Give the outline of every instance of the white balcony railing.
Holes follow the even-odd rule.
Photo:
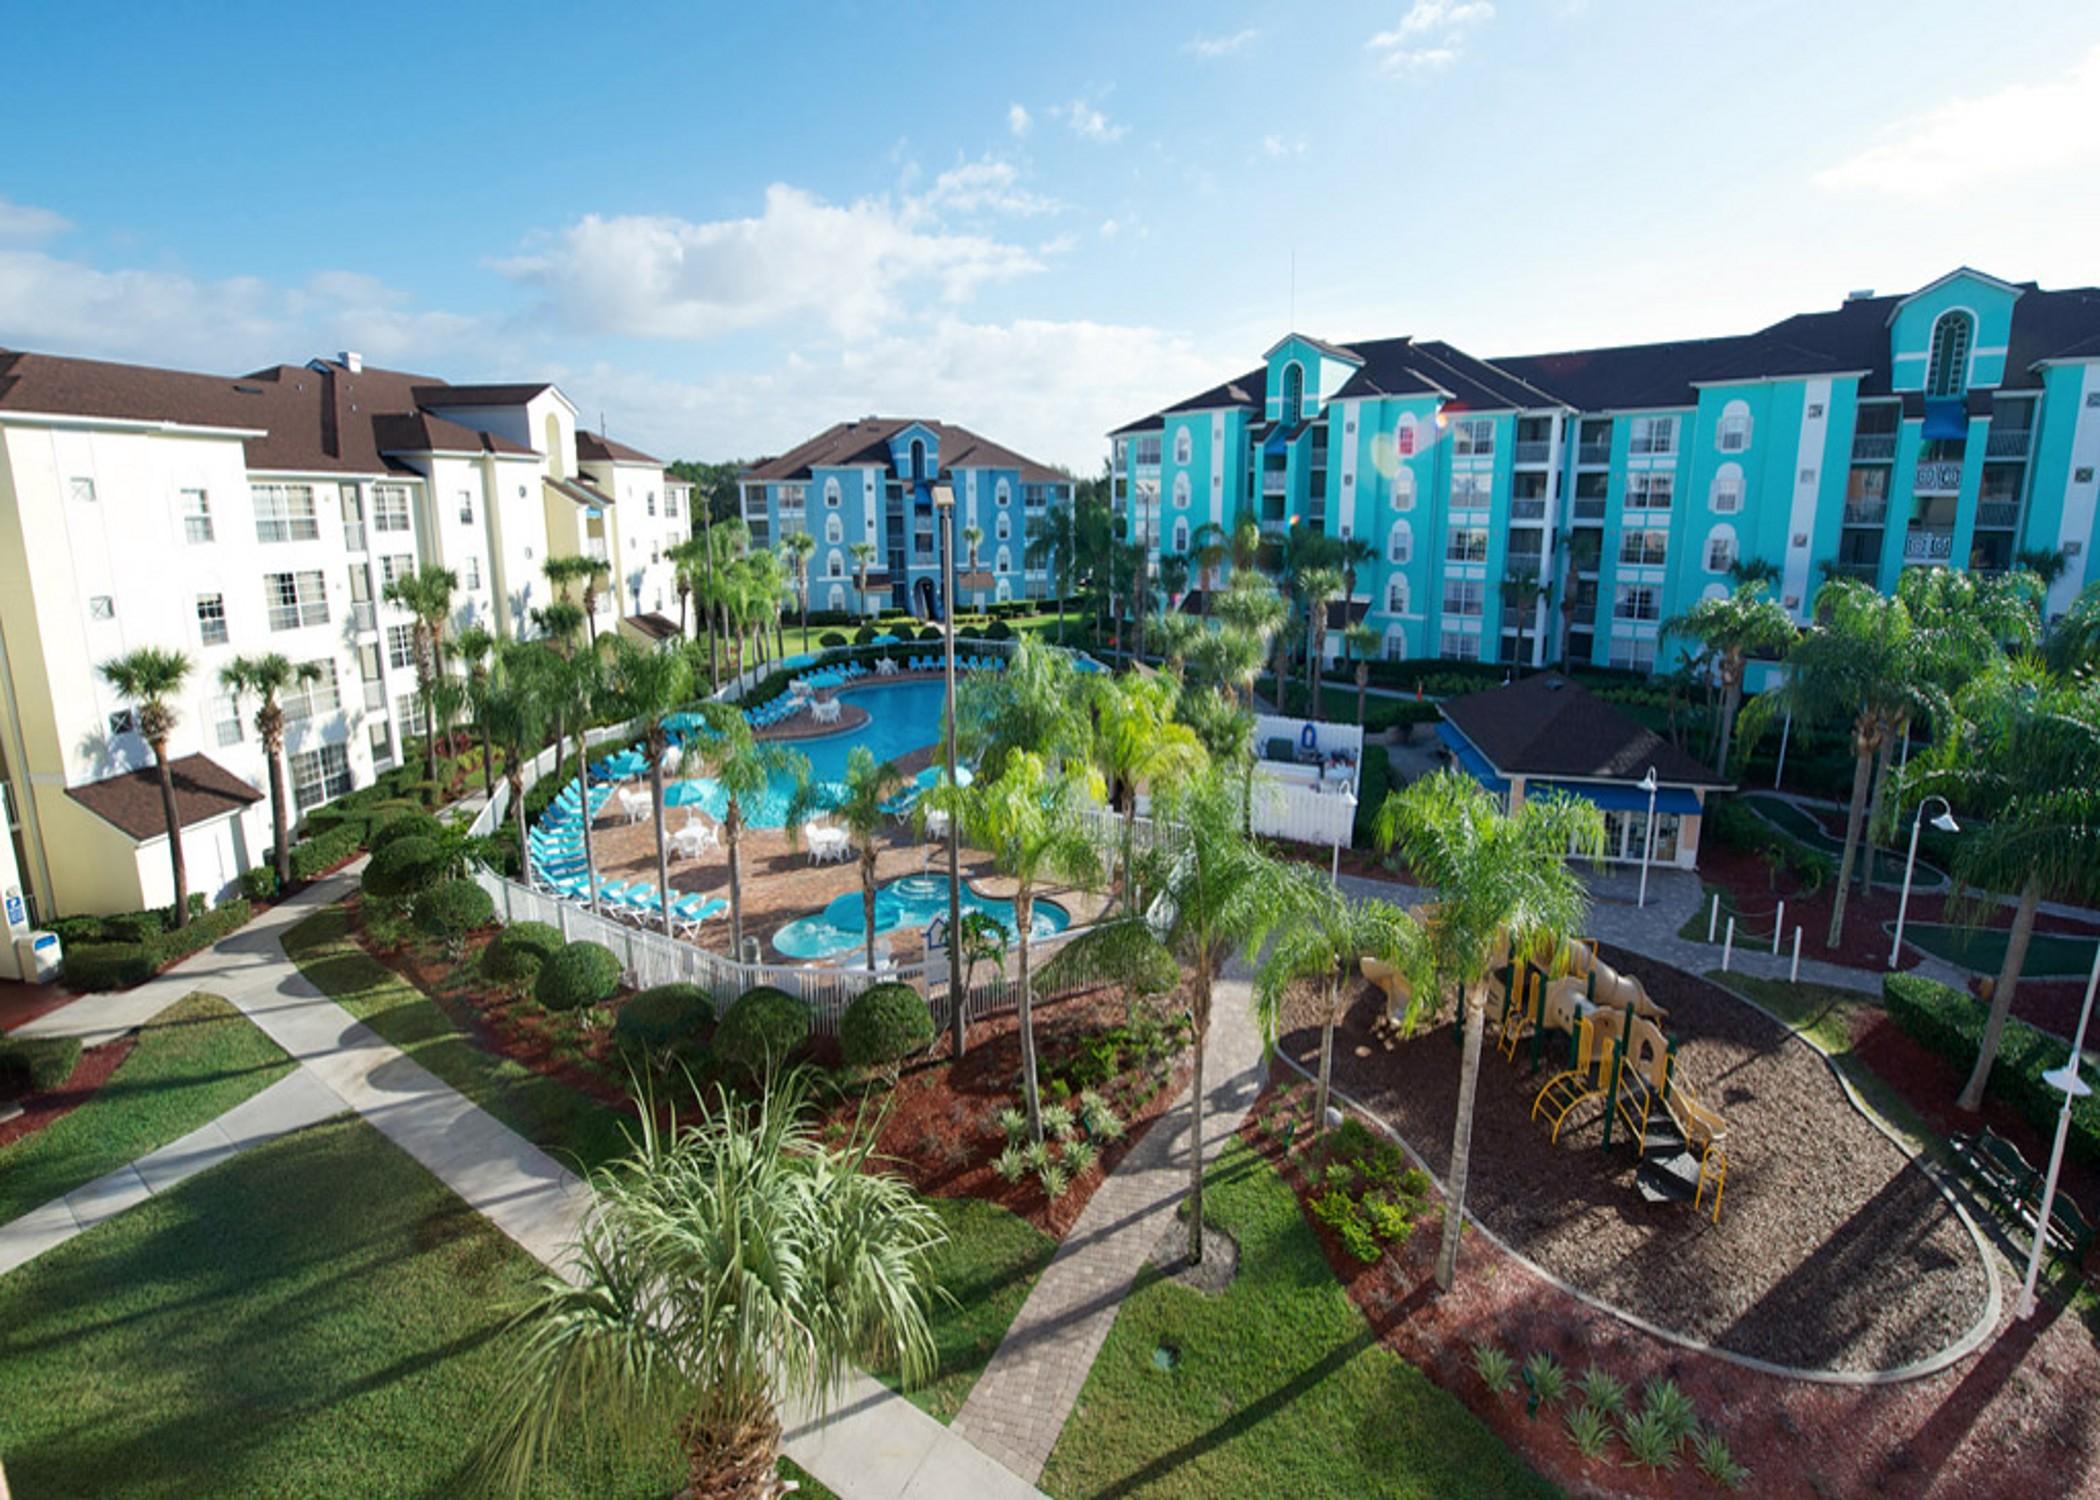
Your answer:
[[[1963,464],[1958,460],[1931,460],[1918,463],[1914,472],[1913,489],[1915,494],[1928,495],[1958,493],[1962,480]]]
[[[1874,462],[1885,462],[1893,460],[1897,438],[1894,434],[1860,433],[1854,436],[1851,455],[1855,461]]]
[[[1519,440],[1514,443],[1514,462],[1518,465],[1544,465],[1550,461],[1551,443],[1545,440]]]
[[[354,631],[358,633],[373,633],[377,627],[375,605],[367,601],[354,601],[349,606],[351,623]]]
[[[384,685],[381,681],[364,681],[363,686],[363,698],[365,707],[368,711],[384,712],[387,706]]]
[[[1908,563],[1939,562],[1950,561],[1953,551],[1953,537],[1951,532],[1943,530],[1914,530],[1905,534],[1903,560]]]

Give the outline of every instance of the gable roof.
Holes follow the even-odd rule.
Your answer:
[[[66,795],[139,843],[166,836],[166,827],[157,769],[148,766],[66,789]],[[170,762],[178,817],[184,829],[264,800],[263,793],[200,752]]]
[[[757,482],[807,480],[816,468],[847,467],[872,464],[888,469],[891,465],[890,440],[911,427],[922,427],[935,436],[939,447],[943,473],[962,467],[1017,469],[1024,483],[1069,483],[1067,475],[995,443],[963,427],[922,419],[901,419],[870,416],[857,421],[837,423],[777,457],[756,463],[739,473],[739,481]]]
[[[1557,673],[1547,672],[1441,703],[1441,712],[1503,775],[1540,776],[1587,780],[1638,781],[1652,764],[1659,781],[1675,785],[1722,786],[1730,784],[1656,733]]]
[[[1308,345],[1326,354],[1354,365],[1364,364],[1363,356],[1354,349],[1326,341],[1317,337],[1297,332],[1289,332],[1264,351],[1265,360],[1274,357],[1277,351],[1294,340]]]
[[[551,388],[551,382],[537,382],[452,385],[436,381],[414,387],[411,395],[418,404],[437,408],[481,406],[512,406],[525,404]]]
[[[474,429],[426,412],[376,415],[372,420],[375,444],[383,455],[473,452],[503,453],[533,457],[534,450],[498,434]]]
[[[578,430],[576,434],[577,455],[580,461],[617,462],[646,464],[662,468],[662,461],[632,447],[600,435]]]

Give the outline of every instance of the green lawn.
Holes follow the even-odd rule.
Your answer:
[[[1904,929],[1905,942],[1972,972],[1996,976],[2004,962],[2009,935],[2005,929],[1970,929],[1949,924],[1906,922]],[[2095,947],[2094,939],[2038,932],[2032,938],[2021,969],[2021,977],[2031,979],[2082,978],[2091,971]]]
[[[284,947],[309,980],[402,1051],[523,1136],[584,1171],[624,1152],[623,1115],[593,1098],[482,1048],[456,1026],[432,1000],[362,950],[349,934],[347,913],[340,907],[329,907],[302,921],[285,935]]]
[[[0,1148],[0,1224],[16,1218],[190,1132],[286,1075],[293,1064],[231,1004],[214,996],[194,994],[165,1009],[143,1029],[135,1047],[114,1075],[81,1105],[40,1131]]]
[[[1551,1495],[1554,1491],[1453,1398],[1380,1344],[1333,1276],[1287,1185],[1237,1141],[1215,1166],[1206,1204],[1215,1224],[1234,1234],[1242,1251],[1238,1277],[1224,1294],[1213,1298],[1147,1272],[1124,1304],[1045,1471],[1042,1484],[1051,1495],[1429,1497]],[[1154,1353],[1169,1344],[1179,1351],[1178,1367],[1163,1371]]]
[[[1842,837],[1828,834],[1819,820],[1785,798],[1752,792],[1741,799],[1769,823],[1817,851],[1830,855],[1835,860],[1842,858],[1844,841]],[[1949,883],[1944,873],[1921,857],[1914,872],[1913,885],[1921,889],[1936,889]],[[1905,857],[1908,846],[1908,831],[1906,827],[1892,852],[1899,862],[1892,875],[1877,862],[1876,883],[1900,882],[1902,875],[1901,860]]]

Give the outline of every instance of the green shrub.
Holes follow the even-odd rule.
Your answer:
[[[615,1019],[614,1034],[616,1043],[624,1050],[635,1053],[666,1053],[692,1046],[713,1018],[713,1006],[707,993],[694,984],[674,983],[649,988],[628,999],[620,1008]]]
[[[851,1002],[841,1021],[839,1036],[842,1056],[849,1065],[864,1068],[889,1067],[932,1045],[936,1035],[929,1007],[916,990],[908,984],[894,982],[874,985]]]
[[[943,640],[943,631],[936,625],[928,624],[920,629],[918,633],[918,639],[923,642],[936,642]]]
[[[495,920],[493,900],[481,886],[471,879],[457,878],[443,881],[422,892],[414,902],[414,915],[417,925],[426,935],[446,941],[456,941]]]
[[[374,830],[367,839],[367,847],[376,856],[392,844],[404,838],[421,838],[435,841],[444,834],[444,825],[432,815],[417,811],[402,812]]]
[[[1491,1343],[1481,1343],[1473,1346],[1472,1352],[1474,1368],[1490,1394],[1501,1395],[1511,1389],[1515,1378],[1515,1366],[1510,1356],[1499,1347]]]
[[[847,638],[843,633],[834,630],[825,632],[819,637],[818,644],[821,649],[835,649],[845,647],[848,643]]]
[[[867,645],[872,643],[879,632],[871,625],[863,625],[853,633],[853,642],[857,645]]]
[[[1557,1359],[1549,1351],[1539,1350],[1527,1357],[1522,1368],[1528,1385],[1541,1405],[1550,1406],[1557,1404],[1566,1393],[1567,1383],[1565,1372]]]
[[[128,988],[153,976],[159,965],[153,951],[144,944],[132,942],[89,942],[63,951],[64,977],[73,988],[92,992]]]
[[[1344,1190],[1330,1189],[1315,1200],[1312,1207],[1314,1217],[1333,1231],[1345,1251],[1364,1264],[1376,1263],[1383,1253],[1369,1225],[1364,1219],[1357,1204]]]
[[[411,898],[435,884],[442,872],[443,858],[437,844],[427,837],[408,835],[386,843],[372,855],[362,878],[362,889],[367,895],[384,900]]]
[[[536,978],[534,992],[538,1002],[549,1010],[570,1011],[591,1007],[611,998],[618,988],[623,971],[619,960],[610,949],[596,943],[581,941],[570,943],[543,961]]]
[[[252,902],[273,900],[278,894],[280,887],[274,863],[267,863],[244,870],[238,879],[244,896]]]
[[[1367,745],[1359,767],[1358,805],[1354,822],[1354,846],[1371,850],[1377,848],[1374,824],[1391,788],[1391,772],[1390,763],[1382,747]]]
[[[317,877],[354,856],[362,842],[358,827],[343,825],[297,843],[291,848],[289,861],[292,878],[296,881],[307,881]]]
[[[1003,641],[1012,639],[1014,635],[1012,627],[1003,619],[994,619],[983,632],[983,638],[992,641]]]
[[[239,898],[196,916],[184,928],[167,931],[145,945],[158,966],[184,958],[214,944],[252,920],[253,908],[245,898]]]
[[[755,1075],[763,1071],[770,1063],[785,1059],[806,1041],[811,1027],[808,1007],[798,998],[771,986],[758,986],[743,993],[731,1005],[716,1030],[712,1049],[724,1060]]]
[[[566,942],[558,929],[548,923],[525,921],[509,924],[491,941],[483,956],[483,968],[488,977],[500,983],[523,984],[535,979],[546,960],[562,949]]]
[[[42,1037],[20,1038],[0,1036],[0,1101],[10,1101],[58,1088],[69,1078],[80,1057],[82,1048],[78,1037]]]
[[[1018,1183],[1027,1173],[1028,1167],[1022,1147],[1010,1144],[1002,1150],[993,1163],[993,1169],[1000,1180],[1010,1185]]]

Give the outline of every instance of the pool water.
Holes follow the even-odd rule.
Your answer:
[[[787,924],[774,936],[774,947],[787,958],[798,960],[824,958],[865,947],[864,894],[857,888],[835,899],[824,908]],[[922,929],[948,910],[948,881],[944,875],[919,874],[894,880],[877,889],[875,920],[876,935],[902,929]],[[1039,898],[1032,904],[1031,941],[1048,938],[1070,926],[1070,913],[1056,901]],[[1011,934],[1016,926],[1013,902],[980,895],[964,883],[960,902],[964,912],[984,912]]]

